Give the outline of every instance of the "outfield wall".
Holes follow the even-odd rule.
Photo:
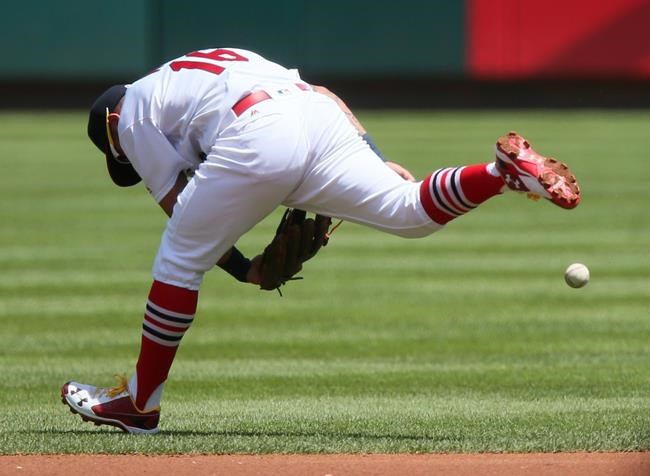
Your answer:
[[[346,77],[359,76],[461,76],[464,68],[464,3],[444,0],[403,0],[398,4],[392,0],[330,0],[326,2],[249,0],[246,5],[208,0],[69,0],[60,3],[47,0],[33,0],[5,5],[0,21],[0,38],[4,47],[5,60],[0,65],[0,78],[17,78],[47,77],[59,79],[84,79],[131,78],[151,69],[165,60],[195,49],[223,46],[251,49],[287,65],[298,66],[306,74]]]
[[[467,0],[467,49],[465,61],[466,71],[471,77],[496,80],[542,78],[650,79],[650,0]]]
[[[0,37],[3,47],[3,60],[0,64],[0,78],[110,79],[140,75],[168,58],[196,49],[214,46],[234,46],[256,50],[282,63],[300,67],[305,74],[355,78],[391,77],[484,78],[501,79],[543,77],[553,78],[578,77],[650,78],[650,1],[646,0],[355,0],[330,0],[323,2],[292,0],[250,0],[245,3],[203,0],[68,0],[64,2],[33,0],[6,4],[0,19]]]
[[[306,80],[333,86],[357,107],[503,106],[518,105],[594,104],[650,107],[650,35],[645,31],[650,23],[650,0],[329,0],[325,3],[294,0],[249,0],[244,3],[203,0],[68,0],[64,2],[32,0],[4,5],[0,21],[3,60],[0,64],[0,107],[86,106],[91,98],[112,82],[130,82],[168,59],[188,51],[213,46],[227,46],[251,49],[288,66],[298,67]]]

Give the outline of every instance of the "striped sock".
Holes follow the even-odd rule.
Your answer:
[[[501,177],[492,173],[491,164],[478,164],[469,166],[447,168],[436,170],[423,181],[420,188],[420,196],[421,202],[426,212],[432,220],[439,224],[443,225],[456,218],[472,210],[488,199],[502,192],[504,184]]]
[[[135,401],[136,407],[142,410],[148,410],[159,406],[163,388],[180,342],[184,334],[191,326],[196,310],[198,298],[198,291],[177,287],[154,280],[146,307],[142,329],[141,348],[135,374],[129,383],[129,390]]]

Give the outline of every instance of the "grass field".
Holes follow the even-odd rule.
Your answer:
[[[0,320],[2,327],[0,402],[0,453],[223,453],[611,451],[650,450],[650,124],[650,112],[560,112],[484,111],[480,112],[383,112],[360,114],[385,154],[422,177],[436,167],[492,160],[492,142],[511,127],[527,136],[540,151],[570,162],[583,185],[584,201],[578,209],[568,212],[512,194],[495,199],[427,239],[408,241],[345,223],[319,258],[305,266],[304,280],[286,286],[283,297],[238,283],[217,269],[206,277],[194,326],[183,341],[166,390],[159,436],[136,437],[83,423],[60,404],[59,387],[68,379],[111,386],[113,373],[131,373],[137,357],[143,306],[150,284],[150,267],[166,220],[142,187],[120,190],[109,183],[102,160],[85,136],[85,113],[0,114],[0,155],[3,162],[0,241]],[[240,241],[241,249],[251,255],[259,251],[270,237],[279,214],[273,215]],[[569,289],[561,278],[565,267],[576,260],[591,267],[592,282],[582,290]]]

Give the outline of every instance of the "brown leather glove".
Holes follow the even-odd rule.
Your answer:
[[[284,214],[276,231],[275,237],[265,249],[262,256],[260,289],[271,290],[278,289],[288,281],[299,278],[294,277],[302,268],[303,263],[317,254],[321,248],[327,244],[329,237],[329,230],[332,218],[318,214],[313,218],[306,218],[306,212],[298,209],[287,209]]]

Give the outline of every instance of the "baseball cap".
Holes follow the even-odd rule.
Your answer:
[[[91,107],[89,115],[88,128],[88,136],[97,148],[105,154],[108,171],[111,178],[116,185],[123,187],[134,185],[141,181],[141,177],[137,173],[128,160],[127,156],[118,156],[112,152],[112,145],[109,141],[107,130],[107,117],[109,112],[112,112],[126,92],[126,85],[114,85],[109,88],[97,98]]]

